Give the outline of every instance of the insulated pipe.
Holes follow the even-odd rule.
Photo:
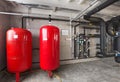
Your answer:
[[[118,63],[120,63],[120,16],[118,16],[113,18],[107,22],[107,26],[106,30],[108,30],[107,33],[114,38],[114,45],[115,57],[115,61]]]
[[[112,20],[107,21],[107,26],[106,30],[109,35],[113,37],[114,37],[114,50],[118,52],[120,52],[120,46],[119,48],[120,44],[120,16],[118,16],[111,19]]]
[[[97,0],[94,1],[86,8],[78,13],[71,21],[76,20],[84,15],[86,12],[88,10],[95,5],[97,5],[95,4],[99,1]]]
[[[100,27],[100,48],[102,55],[102,56],[106,56],[106,45],[105,47],[106,43],[106,37],[105,39],[106,35],[105,33],[107,32],[105,30],[106,26],[105,21],[103,19],[96,17],[94,17],[84,16],[84,19],[89,21],[99,23]]]
[[[110,36],[115,37],[116,36],[117,38],[117,34],[119,30],[120,24],[120,16],[118,16],[111,19],[112,20],[107,21],[106,25],[107,27],[106,26],[106,31]]]
[[[76,39],[76,27],[78,26],[74,26],[74,57],[75,59],[77,55],[76,50],[77,50],[76,47],[76,42],[77,44],[75,37]]]
[[[108,0],[106,1],[102,4],[95,8],[91,11],[86,14],[88,16],[90,16],[96,13],[97,12],[98,12],[103,9],[116,2],[120,0]]]
[[[113,37],[117,35],[116,34],[112,24],[111,21],[107,21],[106,24],[106,31],[108,34],[109,35]]]
[[[88,22],[84,23],[80,23],[74,26],[75,27],[79,26],[83,27],[96,28],[96,29],[99,28],[98,24],[95,24]],[[92,24],[92,25],[91,26],[91,24]]]

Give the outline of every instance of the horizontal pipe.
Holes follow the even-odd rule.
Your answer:
[[[92,26],[91,23],[92,22],[83,22],[85,23],[80,23],[74,26],[75,27],[82,26],[80,27],[84,27],[88,28],[86,27],[94,28],[98,28],[99,30],[98,26],[99,27],[97,23],[95,24],[92,23]]]
[[[19,16],[23,16],[23,17],[22,21],[25,17],[26,18],[39,19],[49,20],[47,19],[49,18],[41,17],[38,16],[42,16],[42,14],[38,14],[32,13],[31,14],[25,13],[17,13],[5,12],[0,12],[0,14],[7,15]],[[62,21],[70,22],[70,20],[64,19],[55,18],[51,18],[51,20]],[[78,22],[79,24],[79,21],[71,21],[74,22]]]
[[[87,26],[83,27],[83,28],[88,29],[98,29],[99,30],[101,28],[95,27],[90,26],[89,28],[89,26],[85,27]]]
[[[40,19],[45,20],[49,20],[49,18],[41,17],[28,16],[23,16],[23,18],[34,19]],[[70,22],[70,20],[64,19],[52,18],[50,19],[53,21],[61,21]],[[74,22],[78,22],[79,24],[79,22],[80,21],[71,21]],[[80,22],[80,23],[86,23],[84,22]]]
[[[17,13],[5,12],[0,12],[0,14],[8,15],[21,16],[28,16],[28,14]]]
[[[44,20],[49,20],[49,18],[41,17],[28,16],[23,16],[22,19],[22,28],[23,28],[27,27],[25,25],[25,19],[36,19],[41,20],[39,19]],[[61,21],[70,22],[70,20],[64,19],[52,18],[50,19],[53,21]],[[86,22],[73,21],[72,22],[80,23],[81,25],[82,23],[85,24]]]

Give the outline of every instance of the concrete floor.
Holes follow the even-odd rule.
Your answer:
[[[56,73],[61,77],[62,81],[63,82],[120,82],[120,65],[114,62],[114,58],[102,58],[104,59],[96,60],[97,61],[84,62],[76,64],[66,65],[62,66],[58,69]],[[60,82],[60,79],[56,78],[57,77],[53,77],[53,79],[48,78],[47,73],[41,70],[38,70],[30,73],[22,74],[21,78],[21,82]],[[15,82],[15,78],[14,75],[8,74],[6,76],[5,74],[1,81],[0,82]]]

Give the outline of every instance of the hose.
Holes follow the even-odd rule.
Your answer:
[[[53,72],[53,76],[59,80],[61,81],[59,82],[62,82],[62,80],[60,76],[58,74],[54,73]]]
[[[62,80],[60,76],[58,74],[54,73],[53,72],[53,76],[59,80],[61,81],[59,82],[62,82]],[[29,72],[28,71],[27,74],[29,73],[31,73],[36,72],[41,70],[32,70]],[[27,73],[25,73],[23,74],[26,74]]]

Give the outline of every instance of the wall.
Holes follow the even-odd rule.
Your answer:
[[[98,50],[100,53],[100,49],[96,49],[97,45],[96,47],[96,44],[100,44],[100,38],[92,37],[93,38],[89,38],[90,46],[89,48],[90,52],[90,57],[95,57],[97,53]],[[96,34],[100,34],[100,30],[92,29],[85,29],[85,35],[92,34],[92,35]],[[85,26],[81,26],[81,25],[76,28],[76,32],[77,36],[79,34],[84,34],[84,30],[83,27]],[[77,51],[77,56],[79,53],[79,43],[76,44],[78,45],[76,45],[78,50]],[[90,26],[89,28],[91,28]],[[98,26],[98,28],[99,28],[99,27]]]
[[[7,15],[1,15],[0,13],[0,69],[1,71],[4,67],[5,69],[6,63],[6,49],[5,44],[6,40],[5,42],[6,31],[9,27],[10,21],[10,17]],[[0,11],[6,11],[6,6],[3,5],[7,5],[2,1],[0,1]]]
[[[22,16],[10,16],[10,21],[11,19],[10,23],[10,27],[22,27]]]
[[[61,36],[60,39],[61,37],[60,42],[60,60],[63,60],[74,59],[74,47],[73,43],[75,42],[73,42],[74,38],[73,40],[72,35],[75,36],[72,34],[71,36],[71,30],[72,32],[73,33],[73,30],[70,29],[73,29],[70,26],[70,22],[58,21],[52,21],[52,24],[58,26],[61,32],[60,33]],[[39,30],[42,25],[44,25],[48,24],[48,20],[38,19],[26,19],[24,22],[25,25],[23,26],[30,31],[31,31],[33,39],[33,62],[39,62]],[[11,16],[10,19],[11,19],[10,26],[13,27],[22,27],[22,16]],[[99,39],[97,39],[93,38],[92,40],[91,38],[91,48],[90,47],[91,51],[91,53],[92,55],[90,56],[95,57],[96,55],[96,50],[93,49],[96,49],[96,43],[99,43]],[[14,12],[32,13],[31,12],[33,11],[26,9],[28,8],[21,6],[16,7],[14,10],[13,8]],[[96,30],[89,30],[88,29],[89,33],[93,34],[91,33],[97,33]],[[62,31],[68,31],[68,35],[66,35],[62,34]],[[77,33],[83,33],[83,29],[78,29],[79,32]],[[48,15],[41,15],[38,17],[48,17]],[[92,47],[93,46],[94,44],[94,47]]]
[[[59,27],[60,31],[60,59],[63,60],[69,59],[73,59],[73,57],[71,53],[71,45],[70,34],[71,30],[70,32],[70,27],[69,22],[57,21],[52,21],[52,25],[54,25],[58,27]],[[35,19],[27,19],[26,22],[26,30],[27,28],[30,32],[31,31],[33,39],[33,62],[39,62],[39,30],[42,25],[44,25],[48,24],[48,20],[44,20],[40,19],[41,20]],[[68,31],[68,35],[66,34],[67,35],[62,34],[62,31]]]
[[[58,26],[60,30],[66,30],[68,31],[68,35],[62,35],[62,33],[59,34],[61,34],[61,38],[60,45],[61,43],[60,48],[61,46],[60,51],[61,49],[60,53],[61,54],[60,56],[60,60],[73,59],[72,49],[70,35],[71,37],[71,33],[70,22],[58,21],[52,21],[52,24]],[[24,27],[30,31],[31,31],[33,40],[33,45],[32,43],[33,47],[33,55],[32,53],[33,57],[33,62],[39,62],[39,30],[42,25],[44,25],[48,24],[48,20],[41,20],[43,19],[39,20],[37,19],[31,20],[33,19],[28,19],[24,21],[24,25],[25,23]],[[10,16],[10,21],[11,19],[10,24],[10,26],[13,27],[22,27],[22,16]],[[31,10],[27,11],[29,10],[25,7],[21,6],[18,6],[12,9],[13,12],[19,12],[28,13],[32,12]],[[56,18],[56,17],[60,19],[61,18],[62,18],[64,17],[58,16],[52,16],[52,18]],[[48,17],[48,15],[42,15],[42,14],[38,17]],[[65,16],[64,18],[65,19]]]

